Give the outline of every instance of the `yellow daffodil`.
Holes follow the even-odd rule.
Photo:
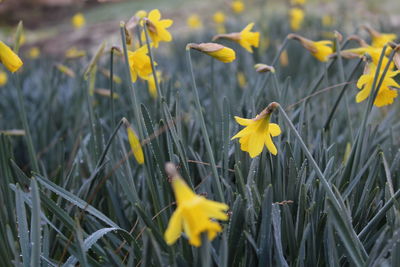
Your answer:
[[[395,76],[400,73],[400,70],[394,71],[388,70],[385,76],[377,94],[374,104],[375,106],[380,107],[392,104],[398,93],[396,89],[392,89],[392,87],[400,88],[400,86],[394,79]],[[365,74],[361,75],[357,83],[357,87],[362,90],[356,95],[356,102],[358,103],[363,101],[369,97],[371,93],[374,79],[377,67],[371,62],[366,68]],[[381,66],[379,73],[377,81],[381,79],[383,72],[384,68]]]
[[[85,18],[83,14],[81,13],[77,13],[72,17],[71,22],[74,28],[78,29],[84,26],[85,24]]]
[[[295,34],[289,34],[288,37],[290,39],[294,39],[299,41],[303,46],[305,48],[317,59],[320,61],[325,62],[329,60],[329,56],[333,53],[332,45],[333,47],[333,42],[329,40],[313,41]]]
[[[289,58],[287,50],[285,50],[287,49],[283,50],[281,54],[279,59],[281,66],[285,67],[288,66],[289,62]]]
[[[304,13],[303,9],[299,8],[291,8],[289,12],[291,30],[296,31],[298,31],[301,27],[303,23],[304,19]]]
[[[277,107],[277,103],[273,102],[265,109],[253,119],[248,119],[242,118],[235,116],[237,123],[241,125],[246,127],[240,131],[234,136],[230,139],[240,138],[239,142],[241,145],[241,150],[248,152],[251,158],[258,156],[263,151],[264,144],[270,152],[275,156],[278,152],[272,140],[272,137],[277,136],[281,134],[281,130],[278,124],[270,123],[270,117],[273,111]]]
[[[234,61],[236,57],[235,51],[232,49],[216,43],[201,43],[199,44],[191,43],[187,45],[187,49],[190,48],[206,53],[206,54],[211,56],[222,62],[227,63]]]
[[[146,80],[148,85],[148,90],[150,94],[153,99],[156,99],[158,96],[157,88],[155,79],[154,78],[153,74],[152,74],[148,76]],[[160,82],[162,77],[161,72],[162,71],[156,71],[157,78],[158,82]]]
[[[147,45],[143,45],[143,46],[132,52],[133,51],[128,51],[128,57],[130,69],[131,74],[132,82],[136,82],[138,76],[143,79],[146,79],[151,73],[152,75],[152,68],[150,58],[148,55],[148,50]],[[156,64],[155,61],[154,64]]]
[[[73,47],[69,49],[65,52],[65,57],[69,59],[77,58],[86,56],[86,51],[84,50],[79,50],[75,47]]]
[[[243,12],[245,7],[243,2],[239,0],[236,0],[231,3],[231,9],[232,9],[234,13],[239,14]]]
[[[136,160],[139,165],[140,163],[140,165],[144,163],[144,156],[141,144],[136,134],[128,122],[127,129],[128,140],[131,148],[131,149]]]
[[[20,59],[18,55],[13,52],[8,46],[1,41],[0,42],[0,63],[2,63],[10,72],[14,72],[18,70],[23,64],[22,60]]]
[[[373,64],[377,65],[379,61],[383,48],[381,47],[363,46],[365,47],[361,47],[343,50],[341,51],[341,55],[345,58],[350,58],[361,57],[365,55],[369,55],[373,63]],[[385,55],[382,60],[382,66],[385,67],[389,60],[387,56],[391,53],[392,50],[389,46],[386,50]],[[393,69],[394,65],[392,61],[390,69]]]
[[[372,44],[370,44],[374,47],[382,47],[388,43],[394,41],[397,37],[397,35],[392,33],[381,33],[375,30],[371,27],[364,25],[363,28],[367,30],[370,35],[372,40]]]
[[[190,28],[194,29],[198,29],[203,27],[202,22],[199,16],[195,14],[193,14],[189,16],[187,20],[187,24]]]
[[[172,41],[172,36],[168,30],[166,29],[168,28],[173,24],[173,20],[169,19],[162,19],[161,21],[161,14],[159,10],[157,9],[153,9],[155,10],[150,11],[147,18],[146,22],[151,40],[152,40],[154,47],[158,47],[159,42],[168,42]],[[146,40],[145,34],[146,33],[142,32],[142,40]]]
[[[212,241],[216,237],[217,233],[222,231],[222,227],[214,220],[229,220],[226,211],[230,208],[226,204],[206,199],[205,197],[196,195],[180,176],[172,163],[166,163],[166,172],[171,179],[171,183],[174,193],[177,205],[177,207],[171,217],[164,235],[165,242],[170,245],[174,244],[181,235],[183,230],[192,246],[198,247],[202,245],[201,236],[202,233],[206,233],[208,240]]]
[[[238,43],[244,48],[251,53],[253,52],[252,47],[252,46],[257,48],[259,45],[259,39],[260,33],[258,32],[251,32],[252,29],[254,25],[254,23],[250,23],[240,32],[231,33],[227,34],[219,34],[215,36],[214,36],[213,40],[216,40],[220,38],[228,39],[234,41]]]
[[[0,70],[0,87],[4,86],[7,82],[8,81],[8,77],[6,72]]]
[[[219,11],[215,13],[214,13],[213,17],[213,21],[217,24],[223,24],[225,21],[225,16],[223,12]]]
[[[245,74],[243,72],[239,71],[238,73],[237,71],[237,81],[240,87],[240,88],[244,88],[247,84],[247,82]]]
[[[40,55],[40,49],[37,47],[33,47],[29,49],[28,53],[28,57],[32,59],[35,59],[39,57]]]
[[[134,16],[140,19],[142,19],[146,17],[147,16],[147,12],[144,10],[140,10],[136,12]]]

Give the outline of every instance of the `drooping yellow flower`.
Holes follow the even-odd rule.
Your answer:
[[[325,62],[329,60],[329,56],[333,53],[332,45],[333,47],[333,42],[329,40],[313,41],[295,34],[289,34],[288,37],[290,39],[294,39],[299,41],[302,45],[305,48],[317,59],[320,61]]]
[[[243,72],[239,71],[238,73],[237,71],[237,81],[240,87],[240,88],[244,88],[247,84],[247,82],[245,74]]]
[[[187,45],[187,49],[190,48],[206,53],[206,54],[211,56],[222,62],[227,63],[234,61],[236,57],[235,51],[232,49],[216,43],[201,43],[199,44],[191,43]]]
[[[40,50],[39,48],[35,46],[35,47],[30,48],[28,52],[28,57],[32,59],[35,59],[39,57],[40,55]]]
[[[201,246],[201,234],[206,232],[208,240],[212,241],[218,233],[222,231],[222,227],[214,220],[229,220],[226,211],[230,208],[226,204],[206,199],[205,197],[195,194],[178,173],[175,167],[172,163],[166,163],[166,171],[169,177],[171,177],[171,182],[177,205],[177,207],[171,217],[166,230],[164,234],[164,238],[167,244],[172,245],[181,235],[183,231],[186,235],[190,244],[196,247]]]
[[[65,57],[69,59],[77,58],[86,56],[86,51],[84,50],[79,50],[75,47],[72,47],[65,52]]]
[[[154,78],[153,74],[150,74],[146,80],[148,85],[148,90],[150,94],[153,99],[156,99],[158,96],[157,88],[155,79]],[[156,71],[157,78],[158,82],[161,82],[162,75],[161,71]]]
[[[377,65],[379,61],[381,53],[382,53],[383,49],[382,47],[373,47],[368,45],[366,46],[343,50],[341,51],[341,55],[346,58],[362,57],[363,56],[367,54],[371,57],[373,64]],[[385,55],[382,60],[382,66],[385,67],[389,60],[387,56],[391,53],[392,49],[391,47],[387,47],[386,52],[385,50]],[[391,62],[391,66],[390,69],[393,69],[395,63]]]
[[[291,30],[296,31],[298,31],[301,27],[303,23],[304,19],[304,13],[303,9],[299,8],[291,8],[289,12]]]
[[[392,87],[400,88],[400,86],[394,79],[395,76],[400,73],[400,70],[394,71],[388,70],[386,74],[380,87],[374,102],[374,106],[380,107],[392,104],[398,93],[396,89],[392,89]],[[361,75],[357,83],[357,87],[362,90],[356,95],[356,102],[359,103],[363,101],[369,97],[371,93],[375,74],[377,68],[372,62],[366,68],[365,74]],[[385,67],[381,67],[379,72],[378,82],[381,78]]]
[[[4,86],[7,82],[8,80],[8,78],[7,73],[1,70],[0,71],[0,87]]]
[[[281,134],[281,130],[278,124],[270,123],[270,118],[271,114],[278,104],[273,102],[265,109],[253,119],[248,119],[242,118],[235,116],[237,123],[241,125],[246,127],[240,131],[234,136],[231,139],[239,138],[239,142],[241,145],[241,150],[248,152],[251,158],[258,156],[263,151],[264,144],[270,152],[275,156],[278,152],[272,140],[272,137],[277,136]]]
[[[127,126],[127,131],[128,139],[131,149],[136,160],[140,165],[144,163],[144,156],[141,144],[136,134],[130,125]]]
[[[81,13],[77,13],[72,17],[71,22],[74,28],[78,29],[84,26],[86,21],[85,22],[85,18],[83,14]]]
[[[187,20],[187,24],[190,28],[194,29],[198,29],[203,27],[202,21],[201,20],[199,16],[195,14],[193,14],[189,16]]]
[[[161,21],[161,14],[159,10],[157,9],[153,9],[155,10],[150,11],[147,18],[146,22],[151,40],[152,40],[154,47],[158,47],[159,42],[168,42],[172,41],[172,36],[168,30],[166,29],[168,28],[173,24],[173,20],[169,19],[162,19]],[[144,32],[142,32],[142,40],[146,40],[146,37]]]
[[[381,33],[377,31],[371,27],[366,25],[363,25],[363,27],[370,35],[372,40],[372,44],[370,44],[374,47],[382,47],[388,43],[394,41],[397,37],[397,35],[392,33]]]
[[[152,69],[150,57],[148,55],[148,50],[147,45],[143,45],[143,46],[132,52],[133,51],[128,51],[128,57],[130,69],[131,74],[132,82],[136,82],[138,76],[143,79],[145,79],[152,73]],[[155,61],[154,64],[156,64]]]
[[[18,55],[13,52],[8,46],[1,41],[0,42],[0,63],[2,63],[10,72],[14,72],[18,70],[23,64],[22,60],[20,59]]]
[[[213,40],[218,40],[216,39],[223,38],[228,39],[234,41],[238,43],[244,48],[251,53],[253,52],[252,47],[259,47],[259,39],[260,33],[258,32],[251,32],[252,29],[254,25],[254,23],[250,23],[240,32],[231,33],[227,34],[219,34],[215,36],[214,36]]]
[[[239,14],[243,12],[245,8],[245,7],[244,3],[240,0],[234,0],[231,4],[231,9],[232,9],[234,13]]]
[[[225,16],[223,12],[219,11],[215,13],[214,13],[213,17],[213,21],[217,24],[223,24],[225,21]]]

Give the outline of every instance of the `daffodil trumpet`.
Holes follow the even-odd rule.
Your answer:
[[[187,44],[186,49],[192,49],[200,51],[208,55],[213,57],[222,62],[227,63],[234,61],[236,57],[235,51],[232,49],[216,43],[202,43],[198,44],[194,43],[191,43]]]

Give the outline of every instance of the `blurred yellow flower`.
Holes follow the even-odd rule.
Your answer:
[[[131,149],[136,160],[140,165],[144,163],[144,156],[141,144],[136,134],[130,125],[127,126],[127,131],[128,139]]]
[[[394,71],[388,70],[385,76],[377,94],[374,104],[375,106],[380,107],[392,104],[394,100],[398,94],[397,90],[392,88],[393,87],[400,88],[400,86],[394,79],[395,76],[400,73],[400,70]],[[377,68],[375,64],[371,63],[366,68],[365,74],[361,75],[357,83],[357,87],[361,90],[356,96],[356,102],[359,103],[363,101],[369,97],[371,93],[374,79]],[[381,79],[383,73],[384,67],[380,67],[379,74],[377,81]]]
[[[341,54],[344,58],[348,58],[361,57],[367,54],[371,57],[373,64],[378,65],[378,64],[383,48],[381,47],[363,46],[365,47],[361,47],[343,50],[342,49]],[[388,47],[386,50],[385,55],[382,60],[382,66],[385,67],[389,60],[387,57],[391,52],[392,48]],[[391,62],[390,70],[391,69],[393,69],[395,63]]]
[[[39,57],[40,55],[40,50],[39,48],[35,46],[35,47],[30,48],[28,52],[28,57],[32,59],[35,59]]]
[[[281,134],[281,130],[278,124],[270,123],[270,117],[273,111],[277,107],[277,103],[273,102],[265,109],[253,119],[248,119],[242,118],[235,116],[236,122],[241,125],[246,127],[240,131],[234,136],[231,139],[239,138],[239,142],[241,145],[241,150],[248,152],[251,158],[258,156],[263,151],[264,144],[270,152],[274,155],[278,153],[277,149],[273,143],[272,138]]]
[[[361,26],[370,34],[372,40],[372,44],[370,44],[374,47],[382,47],[388,43],[394,41],[397,37],[397,35],[392,33],[381,33],[377,31],[371,27],[366,25]]]
[[[85,24],[85,18],[83,14],[81,13],[77,13],[72,17],[71,22],[74,28],[78,29],[84,26]]]
[[[243,72],[239,71],[238,73],[237,71],[237,80],[240,87],[240,88],[244,88],[247,84],[247,82],[245,74]]]
[[[20,59],[18,55],[13,52],[8,46],[1,41],[0,42],[0,63],[2,63],[10,72],[14,72],[18,70],[23,64],[22,60]]]
[[[154,78],[153,73],[146,78],[146,79],[148,86],[148,90],[150,94],[153,99],[156,99],[158,96],[157,88],[155,79]],[[161,82],[162,76],[162,75],[161,71],[156,71],[157,78],[158,82]]]
[[[190,28],[195,29],[203,28],[202,27],[203,25],[201,20],[199,16],[195,14],[193,14],[189,16],[187,20],[187,24]]]
[[[223,24],[225,21],[225,16],[223,12],[219,11],[215,13],[214,13],[213,17],[213,21],[217,24]]]
[[[146,23],[150,37],[153,43],[154,47],[158,47],[159,42],[168,42],[172,41],[172,37],[170,33],[167,29],[168,28],[173,24],[173,20],[169,19],[165,19],[161,20],[161,14],[159,10],[157,9],[153,9],[155,10],[150,11],[148,15]],[[144,32],[142,32],[142,37],[141,35],[142,40],[146,40],[146,37]]]
[[[86,56],[86,51],[84,50],[79,50],[75,47],[72,47],[65,52],[65,57],[69,59],[77,58]]]
[[[240,0],[235,0],[231,3],[231,7],[234,13],[239,14],[243,12],[245,8],[244,3]]]
[[[333,42],[329,40],[316,41],[316,42],[310,40],[306,38],[300,36],[296,34],[289,34],[288,37],[290,39],[294,39],[299,41],[302,45],[305,48],[317,59],[320,61],[325,62],[329,60],[329,56],[333,53],[332,45],[333,47]]]
[[[298,31],[301,27],[303,23],[304,19],[304,13],[303,9],[299,8],[291,8],[289,12],[291,30],[296,31]]]
[[[164,239],[168,245],[173,245],[181,235],[182,231],[184,231],[191,245],[198,247],[202,245],[201,236],[202,233],[207,233],[207,238],[211,241],[216,237],[217,233],[222,231],[222,227],[214,220],[229,220],[226,211],[230,208],[226,204],[206,199],[207,198],[195,194],[177,172],[175,166],[171,163],[166,164],[166,171],[171,179],[171,183],[174,193],[177,205],[177,207],[171,217],[164,235]]]
[[[306,2],[306,0],[290,0],[290,3],[293,5],[304,5]]]
[[[7,82],[8,80],[8,78],[7,73],[1,70],[0,71],[0,87],[4,86]]]
[[[61,64],[57,64],[56,67],[59,71],[63,73],[72,78],[74,78],[76,75],[74,71],[65,65]]]
[[[191,43],[187,45],[187,48],[191,48],[205,53],[213,57],[222,62],[227,63],[234,61],[236,57],[235,51],[232,49],[216,43],[201,43],[199,44]]]
[[[135,13],[135,17],[139,18],[140,19],[145,18],[147,16],[147,12],[144,10],[140,10]]]
[[[219,34],[215,36],[214,35],[213,41],[222,38],[228,39],[234,41],[238,43],[249,52],[253,53],[252,46],[257,47],[259,46],[259,39],[260,35],[259,32],[251,32],[252,27],[253,29],[254,23],[250,23],[240,32],[231,33],[227,34]]]
[[[287,50],[285,50],[287,49],[283,50],[280,56],[279,61],[280,59],[280,64],[284,67],[288,66],[289,63],[289,59]]]
[[[330,15],[324,15],[322,18],[322,25],[326,27],[329,27],[333,25],[334,21],[334,17]]]

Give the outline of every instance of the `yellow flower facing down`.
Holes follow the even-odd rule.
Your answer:
[[[258,32],[251,32],[252,29],[254,25],[254,23],[250,23],[240,32],[231,33],[227,34],[219,34],[213,37],[213,41],[214,41],[220,38],[228,39],[234,41],[238,43],[249,52],[253,53],[252,46],[257,48],[259,45],[260,33]]]
[[[246,127],[233,136],[231,140],[238,138],[241,145],[241,150],[248,152],[251,158],[258,156],[262,151],[265,145],[274,156],[278,153],[278,151],[271,138],[281,134],[281,130],[278,124],[270,123],[270,117],[273,111],[277,107],[277,103],[273,102],[265,109],[253,119],[248,119],[242,118],[235,116],[237,123]]]
[[[213,21],[217,24],[223,24],[225,21],[225,16],[223,12],[219,11],[215,13],[214,13],[213,17]]]
[[[143,79],[146,80],[147,77],[151,74],[152,74],[152,69],[150,57],[148,55],[148,50],[147,45],[143,45],[143,46],[132,52],[133,51],[128,51],[128,57],[130,69],[131,74],[132,82],[136,82],[138,76]],[[154,64],[156,65],[155,61]]]
[[[343,50],[341,51],[341,55],[345,58],[350,58],[361,57],[365,55],[369,55],[371,59],[373,64],[377,65],[379,61],[383,48],[381,47],[363,46],[365,47],[361,47]],[[385,67],[389,60],[388,57],[392,50],[392,48],[388,47],[387,48],[385,52],[385,55],[382,60],[382,66]],[[390,69],[393,69],[394,65],[392,61]]]
[[[29,49],[28,53],[28,57],[32,59],[35,59],[39,57],[40,55],[40,49],[37,47],[33,47]]]
[[[164,238],[167,244],[172,245],[181,235],[183,231],[186,235],[190,244],[197,247],[201,246],[201,234],[206,232],[208,240],[212,241],[218,233],[222,231],[222,227],[214,220],[229,220],[226,211],[230,208],[226,204],[206,199],[205,197],[196,195],[180,176],[172,163],[166,163],[166,171],[168,175],[172,179],[171,183],[174,193],[177,205],[177,207],[171,217],[166,230],[164,234]]]
[[[232,9],[234,13],[239,14],[243,12],[245,8],[245,6],[243,2],[239,0],[236,0],[231,3],[231,9]]]
[[[75,47],[73,47],[69,49],[65,52],[65,57],[69,59],[77,58],[86,56],[86,51],[84,50],[79,50]]]
[[[290,26],[291,30],[296,31],[298,31],[301,27],[303,23],[305,14],[304,13],[303,9],[299,8],[291,8],[289,12],[290,24]]]
[[[400,88],[400,86],[394,79],[395,76],[400,73],[400,70],[394,71],[388,70],[386,74],[380,87],[374,102],[374,106],[380,107],[392,104],[398,93],[396,89],[392,89],[392,87]],[[361,75],[357,83],[357,87],[362,90],[356,95],[356,102],[359,103],[365,100],[370,96],[372,89],[374,78],[377,68],[372,62],[366,67],[365,74]],[[381,78],[385,67],[381,67],[379,73],[377,81],[379,81]]]
[[[0,42],[0,63],[2,63],[10,72],[14,72],[18,70],[23,64],[22,60],[20,59],[18,55],[13,52],[14,51],[1,41]]]
[[[8,81],[8,77],[6,72],[0,70],[0,87],[4,86],[7,82]]]
[[[397,35],[396,34],[388,33],[381,33],[375,30],[371,27],[364,25],[363,27],[370,35],[372,40],[372,44],[370,44],[374,47],[382,47],[388,43],[394,41],[397,37]]]
[[[189,16],[187,20],[187,24],[190,28],[194,29],[198,29],[203,27],[202,21],[201,20],[199,16],[195,14],[193,14]]]
[[[325,62],[329,60],[329,56],[333,53],[333,42],[329,40],[313,41],[295,34],[289,34],[288,37],[290,39],[294,39],[299,41],[302,45],[305,48],[317,59],[320,61]]]
[[[84,15],[81,13],[77,13],[72,17],[71,22],[74,28],[78,29],[84,26],[86,21]]]
[[[172,41],[172,36],[168,30],[166,29],[168,28],[173,24],[173,20],[169,19],[162,19],[161,21],[161,14],[159,10],[157,9],[153,9],[155,10],[150,11],[146,20],[146,24],[147,26],[150,38],[152,40],[154,47],[158,47],[159,42],[168,42]],[[142,32],[142,40],[146,40],[146,37],[144,32]]]
[[[191,48],[205,53],[209,55],[222,62],[227,63],[234,61],[236,57],[235,51],[232,49],[216,43],[201,43],[199,44],[191,43],[187,45],[187,49]]]
[[[141,165],[144,164],[144,155],[140,141],[137,135],[128,121],[124,118],[123,117],[123,122],[126,128],[127,132],[128,140],[135,159],[137,162],[137,163]]]

